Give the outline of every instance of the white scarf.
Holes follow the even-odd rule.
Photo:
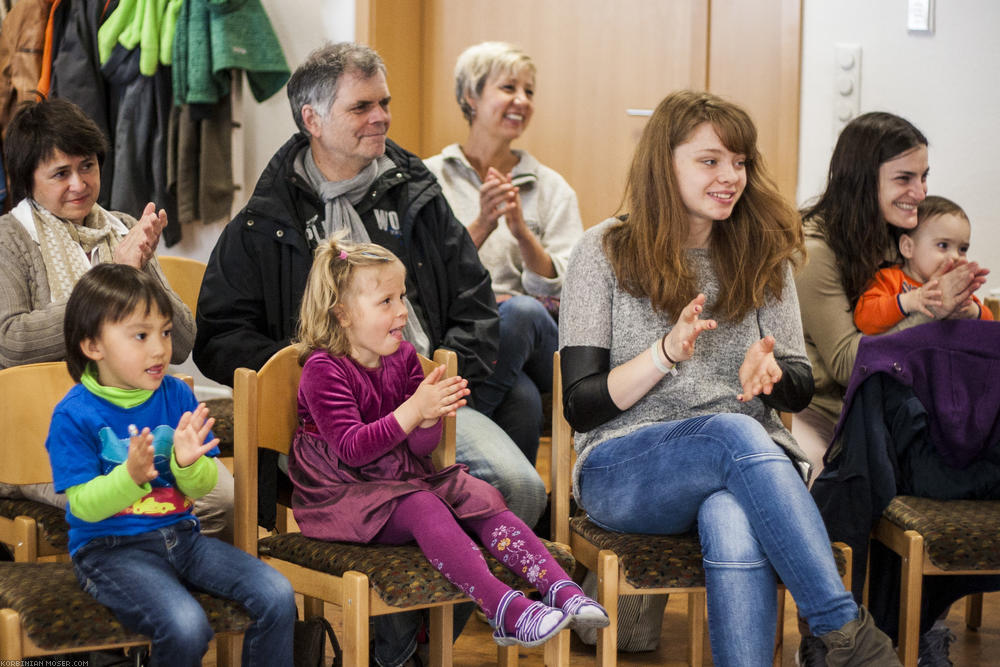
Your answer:
[[[29,198],[30,209],[34,220],[35,228],[48,279],[52,302],[65,301],[80,277],[96,264],[113,262],[113,250],[128,232],[128,227],[96,203],[81,225],[57,217],[34,200]]]

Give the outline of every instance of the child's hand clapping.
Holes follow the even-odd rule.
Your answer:
[[[143,428],[141,433],[134,430],[135,426],[130,426],[131,435],[129,445],[126,466],[128,473],[137,486],[141,486],[155,479],[158,475],[154,462],[153,436],[148,428]]]
[[[467,404],[464,397],[470,393],[467,380],[458,376],[441,379],[445,371],[444,366],[438,366],[425,377],[412,396],[403,403],[394,413],[401,427],[408,433],[417,427],[427,428],[436,424],[441,417],[454,416],[459,408]]]
[[[935,316],[931,309],[932,307],[937,308],[941,307],[943,302],[942,295],[942,291],[939,287],[939,283],[938,279],[932,279],[919,288],[908,291],[899,295],[899,302],[903,309],[906,313],[919,312],[933,318]]]
[[[215,420],[209,417],[209,411],[204,403],[200,403],[194,412],[184,412],[174,432],[173,451],[174,458],[179,466],[186,467],[190,465],[203,455],[218,445],[220,439],[214,438],[206,444],[205,440]]]

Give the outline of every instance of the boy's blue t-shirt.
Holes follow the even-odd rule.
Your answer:
[[[55,408],[46,444],[53,473],[55,491],[60,492],[108,473],[127,459],[130,423],[140,430],[147,426],[154,436],[155,464],[159,476],[150,483],[153,491],[117,514],[97,522],[88,522],[76,517],[68,505],[66,515],[69,526],[69,549],[71,555],[93,538],[110,535],[132,535],[157,529],[194,516],[191,511],[194,503],[177,488],[170,467],[174,429],[183,413],[197,409],[198,401],[184,381],[168,376],[148,400],[133,408],[123,408],[93,394],[80,383],[73,387]],[[208,455],[217,457],[219,448],[215,448]],[[215,436],[209,432],[206,442]]]

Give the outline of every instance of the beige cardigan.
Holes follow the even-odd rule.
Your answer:
[[[46,271],[39,246],[19,220],[12,213],[0,217],[0,369],[31,363],[64,360],[63,323],[66,302],[52,303]],[[195,336],[194,319],[190,311],[168,285],[154,256],[144,269],[159,280],[167,291],[174,311],[172,337],[172,363],[179,363],[185,360],[192,349]],[[129,229],[138,221],[126,214],[114,212],[115,216]]]

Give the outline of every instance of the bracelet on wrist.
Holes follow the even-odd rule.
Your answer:
[[[677,371],[674,363],[669,366],[664,364],[660,357],[659,349],[660,345],[655,341],[649,349],[654,365],[661,374],[668,375],[666,374],[676,375]]]
[[[665,334],[660,340],[661,349],[663,354],[663,356],[672,367],[676,366],[678,362],[672,359],[666,350],[665,342],[666,338]]]

